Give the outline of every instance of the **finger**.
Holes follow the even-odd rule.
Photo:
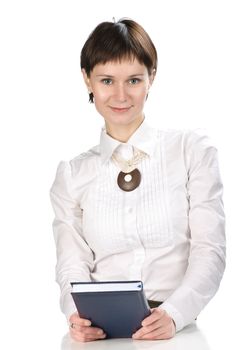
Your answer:
[[[174,337],[174,333],[173,333],[170,331],[166,331],[162,332],[164,331],[160,329],[153,332],[146,334],[139,338],[139,339],[144,340],[156,340],[169,339],[173,337]]]
[[[69,327],[71,328],[69,329],[80,330],[86,327],[90,328],[90,324],[89,324],[85,322],[86,323],[81,324],[73,323],[71,323]]]
[[[71,337],[76,340],[84,342],[89,341],[104,339],[106,336],[106,334],[103,334],[97,337],[93,336],[94,335],[89,335],[81,333],[76,333],[78,334],[71,334]]]
[[[104,330],[93,328],[92,330],[91,327],[85,327],[84,329],[82,328],[81,330],[71,329],[70,332],[72,336],[76,336],[77,337],[85,340],[88,339],[96,339],[105,337],[107,335],[102,331]]]
[[[74,323],[70,325],[70,329],[72,329],[78,331],[84,331],[86,329],[95,329],[95,327],[93,327],[86,325],[82,325]]]
[[[139,329],[135,334],[135,335],[140,336],[142,336],[146,334],[156,330],[160,328],[165,326],[164,321],[163,323],[163,319],[160,319],[147,326],[144,326]]]
[[[160,326],[154,328],[150,326],[148,327],[142,327],[142,329],[141,329],[134,334],[133,333],[133,338],[136,339],[168,339],[174,336],[175,334],[175,328],[171,320],[171,323],[167,325],[161,324],[162,323],[157,323],[157,325],[160,324]],[[160,338],[161,334],[163,335],[163,338]],[[164,338],[165,337],[166,335],[166,338]]]
[[[83,334],[92,336],[96,337],[100,336],[104,333],[102,329],[96,327],[92,327],[76,326],[75,328],[71,328],[72,333],[77,334]]]
[[[77,333],[75,334],[71,333],[71,335],[72,339],[73,339],[80,342],[86,342],[98,340],[104,339],[106,336],[107,335],[103,334],[100,336],[96,337],[89,335],[88,335],[81,333]]]
[[[158,308],[154,308],[153,310],[152,308],[152,313],[142,321],[142,326],[147,326],[151,324],[161,318],[166,315],[166,312],[163,310]]]
[[[91,321],[87,319],[81,318],[77,315],[73,314],[70,318],[69,320],[70,324],[74,326],[74,325],[83,326],[89,326],[91,325]]]
[[[144,335],[156,330],[157,329],[161,328],[161,324],[155,324],[157,325],[152,324],[152,326],[143,327],[138,330],[138,331],[133,334],[133,337],[136,339],[138,339],[144,336]]]

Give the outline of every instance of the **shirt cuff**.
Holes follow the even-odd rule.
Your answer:
[[[170,317],[174,320],[176,327],[176,332],[178,332],[183,329],[185,325],[184,324],[183,318],[179,311],[171,304],[167,302],[163,302],[159,307],[166,311]]]
[[[67,293],[62,296],[61,295],[60,303],[62,312],[65,314],[66,319],[69,325],[70,322],[69,321],[70,316],[77,311],[75,304],[71,295],[70,292],[67,292]]]

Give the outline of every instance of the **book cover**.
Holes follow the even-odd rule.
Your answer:
[[[109,281],[105,282],[72,282],[72,291],[71,293],[80,317],[88,319],[92,322],[92,326],[100,327],[106,334],[106,338],[129,338],[141,327],[141,323],[143,319],[150,315],[150,309],[143,290],[143,283],[140,281]]]

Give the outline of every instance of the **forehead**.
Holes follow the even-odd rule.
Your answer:
[[[147,68],[144,64],[141,64],[136,58],[132,60],[128,59],[124,59],[120,61],[109,61],[104,64],[102,63],[97,64],[93,69],[92,74],[95,75],[112,75],[110,76],[125,75],[146,74],[148,73]]]

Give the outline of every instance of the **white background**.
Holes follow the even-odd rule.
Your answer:
[[[248,302],[247,273],[248,239],[247,220],[248,216],[247,165],[248,141],[246,123],[248,112],[248,48],[248,20],[247,1],[212,0],[180,1],[107,1],[52,0],[46,1],[9,1],[0,2],[0,79],[1,99],[0,106],[1,126],[0,133],[1,175],[0,267],[1,295],[0,302],[1,342],[6,338],[5,348],[13,349],[15,345],[25,343],[27,348],[43,349],[49,338],[50,349],[59,349],[61,339],[67,330],[65,320],[59,309],[59,289],[54,281],[55,249],[51,224],[54,216],[50,202],[49,193],[59,161],[70,159],[98,143],[100,130],[103,121],[89,102],[80,71],[80,52],[86,38],[98,23],[126,16],[138,21],[149,33],[157,48],[159,58],[158,73],[145,108],[148,123],[162,128],[203,128],[214,140],[219,150],[220,167],[225,189],[224,197],[227,220],[227,267],[219,292],[199,316],[197,324],[204,333],[211,349],[219,349],[227,346],[244,345],[247,320]]]

